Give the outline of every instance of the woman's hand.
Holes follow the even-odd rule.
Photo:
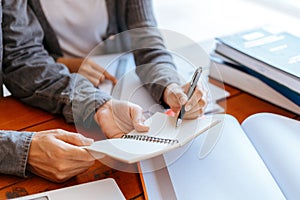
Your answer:
[[[125,134],[135,129],[136,131],[141,132],[145,132],[149,130],[149,127],[143,124],[144,120],[142,108],[136,104],[126,101],[114,100],[110,100],[100,107],[97,111],[94,117],[96,122],[98,123],[102,130],[105,135],[109,138],[113,138],[120,137]]]
[[[94,164],[94,159],[88,152],[88,151],[79,147],[82,146],[91,145],[93,142],[93,140],[85,137],[80,134],[66,131],[58,129],[59,130],[51,130],[38,132],[34,135],[30,146],[28,158],[28,168],[31,172],[49,180],[56,182],[61,182],[66,180],[72,177],[85,171]]]
[[[94,60],[88,59],[84,60],[83,58],[65,58],[61,57],[57,59],[57,62],[65,64],[69,69],[70,73],[78,73],[82,75],[92,82],[92,84],[96,87],[98,87],[100,83],[102,83],[105,79],[109,80],[114,84],[116,84],[117,80],[115,77],[110,74],[103,68],[93,61]]]
[[[178,84],[173,83],[168,86],[167,87],[164,92],[163,97],[165,103],[169,105],[172,111],[178,115],[180,110],[182,106],[185,106],[185,110],[186,110],[184,117],[184,119],[194,119],[202,115],[203,115],[205,109],[207,105],[206,93],[207,92],[198,85],[195,90],[189,101],[186,95],[190,85],[190,83],[188,83],[182,86],[176,85]]]

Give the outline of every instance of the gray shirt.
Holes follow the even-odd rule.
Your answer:
[[[2,19],[1,33],[1,50],[4,50],[0,60],[3,71],[3,80],[7,87],[15,97],[30,105],[41,108],[52,113],[63,115],[68,123],[76,120],[82,124],[91,119],[96,109],[112,97],[98,90],[85,78],[78,74],[70,74],[65,66],[57,63],[48,54],[45,50],[42,44],[43,36],[43,32],[40,25],[31,9],[27,5],[27,1],[11,0],[3,0],[1,12]],[[12,174],[14,175],[25,176],[26,164],[31,139],[34,133],[26,132],[4,131],[0,131],[0,173]],[[80,104],[82,106],[74,106],[74,103]]]
[[[85,125],[94,124],[93,116],[97,108],[110,99],[111,97],[93,86],[87,79],[78,74],[70,74],[68,70],[64,65],[56,63],[44,48],[43,43],[43,39],[45,41],[44,33],[42,28],[43,22],[37,20],[36,15],[28,5],[26,0],[2,0],[2,8],[1,12],[2,26],[0,32],[2,41],[0,42],[2,52],[0,61],[3,69],[3,80],[7,87],[13,95],[29,105],[34,106],[55,114],[59,114],[63,115],[67,122]],[[179,83],[179,79],[174,71],[174,67],[171,56],[165,51],[163,43],[156,31],[152,32],[145,31],[143,37],[146,37],[150,44],[155,44],[152,49],[135,52],[135,59],[138,65],[142,65],[150,62],[155,64],[137,69],[137,73],[142,81],[147,84],[146,86],[156,101],[160,102],[165,86],[174,82]],[[26,163],[31,140],[34,133],[28,132],[4,131],[0,131],[0,173],[11,174],[21,176],[26,176]],[[151,26],[155,25],[153,16],[151,10],[151,5],[148,9],[149,0],[120,0],[116,6],[121,7],[117,12],[121,12],[109,20],[113,27],[119,27],[119,31],[127,29]],[[114,20],[118,16],[127,17],[121,22],[116,23]],[[115,33],[113,28],[109,28],[108,34]],[[124,14],[126,8],[129,14]],[[114,0],[106,1],[112,3]],[[50,49],[49,53],[54,53]]]
[[[161,99],[165,86],[171,83],[180,83],[177,73],[173,70],[176,68],[173,62],[172,57],[166,50],[158,29],[152,28],[157,26],[156,20],[152,8],[152,0],[106,0],[106,3],[108,15],[108,26],[106,35],[102,38],[105,40],[111,36],[118,35],[127,31],[128,34],[123,34],[122,37],[117,37],[123,45],[122,47],[116,47],[124,51],[132,50],[143,47],[149,48],[138,51],[134,51],[136,66],[144,66],[137,68],[136,72],[156,102],[161,102]],[[64,56],[56,36],[44,13],[39,0],[27,0],[30,6],[36,15],[44,31],[43,43],[46,49],[54,59]],[[131,43],[126,40],[133,37],[133,35],[140,35],[138,36],[144,40],[135,39]],[[144,65],[149,63],[157,63],[154,65]],[[128,30],[136,30],[138,31],[128,32]],[[142,28],[146,28],[143,32]],[[118,42],[115,40],[114,44]]]

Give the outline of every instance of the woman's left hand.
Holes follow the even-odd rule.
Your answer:
[[[82,58],[65,58],[61,57],[57,59],[57,61],[66,65],[71,73],[78,73],[82,75],[88,79],[95,87],[98,87],[105,79],[110,80],[113,84],[117,84],[117,79],[109,73],[102,67],[92,60],[88,58],[85,60]]]

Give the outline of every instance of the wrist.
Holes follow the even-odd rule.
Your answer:
[[[70,72],[73,73],[77,73],[83,61],[83,59],[81,58],[70,58],[60,57],[55,60],[59,63],[61,63],[67,66]]]
[[[112,105],[112,99],[109,100],[100,106],[98,108],[95,113],[94,118],[94,119],[99,126],[99,119],[98,119],[100,115],[101,117],[102,113],[104,113],[110,110],[110,109]]]

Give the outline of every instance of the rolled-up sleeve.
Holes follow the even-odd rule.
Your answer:
[[[34,134],[33,132],[26,132],[6,131],[0,131],[0,173],[20,176],[25,178],[26,174],[26,167],[31,140]]]
[[[22,1],[16,0],[2,0],[3,20],[2,26],[3,32],[3,66],[4,82],[13,95],[24,102],[33,106],[38,107],[55,114],[62,114],[68,122],[73,122],[84,123],[88,119],[93,119],[92,116],[98,107],[110,99],[110,95],[107,94],[94,87],[86,78],[78,74],[70,74],[68,70],[64,65],[56,63],[49,55],[42,45],[43,35],[43,31],[34,14],[28,5],[26,0]]]

